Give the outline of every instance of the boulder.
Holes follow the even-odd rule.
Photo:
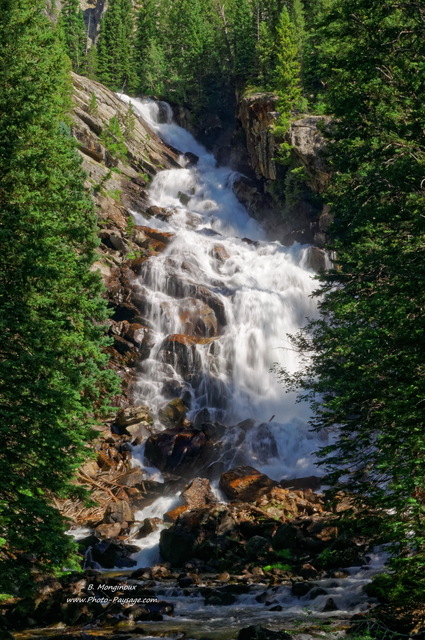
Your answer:
[[[257,500],[262,495],[268,492],[271,488],[275,487],[277,483],[264,474],[249,466],[241,466],[221,474],[220,479],[220,488],[229,499],[250,502]]]
[[[145,451],[145,455],[147,460],[163,472],[176,473],[183,476],[192,472],[194,468],[199,469],[200,464],[208,459],[209,453],[209,448],[205,434],[202,432],[191,430],[168,429],[150,437],[147,441]]]
[[[181,514],[189,510],[189,507],[186,505],[181,505],[168,512],[164,515],[164,522],[173,523],[177,521]]]
[[[153,517],[155,518],[145,518],[142,525],[137,533],[137,538],[140,539],[145,537],[149,535],[158,529],[162,522],[161,518]]]
[[[196,509],[203,508],[209,505],[217,504],[217,499],[212,491],[209,480],[205,478],[194,478],[185,488],[182,492],[181,496],[186,505],[191,509]]]
[[[124,524],[128,524],[125,523],[116,522],[111,524],[102,524],[98,526],[95,530],[97,536],[102,539],[112,539],[118,537],[120,534]]]
[[[144,422],[151,424],[153,423],[153,419],[150,413],[149,408],[145,405],[137,405],[139,406],[128,407],[120,410],[117,415],[115,422],[119,427],[126,427],[133,424]]]
[[[159,410],[158,417],[162,424],[170,428],[183,425],[188,410],[188,406],[184,403],[182,399],[176,398],[168,403],[167,405]]]
[[[109,504],[105,511],[103,519],[103,523],[108,524],[118,523],[125,522],[132,522],[134,518],[132,510],[129,504],[124,500],[118,500],[117,502],[113,502]]]
[[[197,165],[199,161],[199,156],[191,152],[185,152],[184,154],[184,158],[186,161],[186,167],[189,167]]]
[[[132,567],[138,563],[129,556],[139,551],[139,547],[129,545],[125,545],[120,543],[107,541],[102,541],[95,545],[91,550],[91,559],[103,568],[111,569],[116,567],[121,568]]]
[[[162,361],[173,366],[176,371],[182,375],[185,379],[189,379],[198,372],[201,366],[201,358],[194,345],[207,345],[213,342],[214,338],[202,338],[181,334],[168,335],[164,340],[160,348],[160,354]]]
[[[179,318],[182,324],[184,334],[205,338],[217,336],[218,328],[218,323],[214,311],[203,301],[192,298],[184,298],[179,306]]]
[[[236,602],[236,597],[232,594],[218,589],[214,589],[207,593],[204,601],[206,606],[228,606]]]
[[[163,558],[174,566],[181,566],[193,556],[193,549],[196,539],[193,534],[179,527],[172,527],[169,529],[165,529],[161,532],[160,541],[160,553]]]

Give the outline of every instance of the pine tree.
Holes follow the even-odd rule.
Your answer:
[[[126,91],[131,91],[137,84],[134,62],[134,14],[131,0],[110,0],[107,10],[102,19],[97,47],[97,70],[100,81],[113,90]]]
[[[255,38],[254,20],[252,12],[251,3],[247,0],[231,0],[227,6],[227,13],[229,20],[229,28],[231,35],[232,63],[231,71],[233,80],[237,87],[241,87],[253,74],[253,69],[256,43]]]
[[[52,496],[65,494],[71,490],[74,471],[87,456],[86,442],[92,437],[95,411],[100,411],[105,391],[112,383],[111,373],[105,369],[106,357],[102,352],[106,306],[98,273],[90,271],[96,245],[96,220],[91,201],[83,186],[84,177],[67,122],[66,112],[70,109],[70,86],[67,61],[54,28],[45,15],[45,0],[0,0],[0,217],[0,327],[3,339],[0,349],[0,429],[1,433],[0,470],[3,481],[0,490],[1,587],[9,591],[24,582],[32,565],[49,571],[70,563],[74,548],[70,538],[64,534],[66,524],[51,502]]]
[[[275,45],[273,36],[266,22],[261,22],[259,30],[259,36],[256,49],[258,74],[258,79],[262,87],[266,90],[273,90],[274,86],[274,67],[276,62],[275,51]]]
[[[367,506],[374,515],[374,530],[395,543],[397,573],[379,579],[384,586],[379,595],[385,599],[402,597],[409,605],[421,604],[424,589],[425,531],[425,433],[424,414],[425,380],[423,358],[425,350],[424,297],[425,201],[424,180],[425,164],[425,101],[425,25],[422,7],[413,0],[369,4],[368,0],[337,0],[321,31],[321,66],[328,111],[334,115],[329,154],[335,174],[329,196],[335,218],[332,230],[332,248],[338,253],[335,268],[321,276],[321,319],[313,323],[295,339],[295,344],[309,359],[296,381],[311,400],[316,411],[314,426],[317,431],[335,431],[333,442],[320,453],[334,491],[349,492],[362,512]]]
[[[281,13],[276,37],[277,43],[277,57],[273,80],[274,89],[279,96],[277,107],[279,115],[274,129],[276,136],[282,137],[289,129],[291,115],[295,108],[300,107],[302,97],[300,77],[300,72],[299,51],[295,29],[290,19],[288,10],[285,6]],[[279,152],[280,159],[285,162],[288,155],[289,148],[286,143],[282,143]]]
[[[73,70],[80,74],[84,67],[85,62],[84,60],[87,42],[87,35],[82,10],[81,11],[79,0],[63,0],[59,22],[59,24],[66,51],[71,61]]]

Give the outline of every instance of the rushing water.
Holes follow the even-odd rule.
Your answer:
[[[296,404],[294,394],[287,394],[269,371],[275,361],[294,371],[297,366],[297,355],[290,347],[286,334],[296,332],[316,311],[315,302],[310,296],[315,287],[312,270],[308,268],[308,247],[296,244],[288,248],[277,242],[269,242],[259,224],[251,218],[232,190],[232,184],[237,175],[226,167],[217,167],[213,155],[197,142],[190,133],[172,122],[172,111],[166,104],[132,99],[122,96],[162,139],[182,152],[181,168],[162,171],[156,175],[150,188],[151,204],[174,212],[167,222],[134,214],[136,223],[175,233],[175,238],[164,252],[146,262],[138,284],[145,303],[145,314],[155,328],[154,343],[149,359],[144,360],[138,386],[139,399],[156,410],[168,402],[163,393],[164,381],[181,384],[191,395],[191,419],[199,410],[208,409],[210,418],[229,426],[250,418],[256,423],[244,433],[244,443],[236,429],[228,429],[229,449],[238,441],[238,456],[228,458],[229,467],[248,462],[276,480],[286,477],[298,477],[317,473],[312,453],[321,443],[308,430],[308,407],[304,404]],[[192,293],[200,288],[207,289],[220,309],[218,330],[209,343],[196,345],[194,363],[197,373],[193,380],[184,379],[178,368],[161,362],[161,346],[167,335],[187,333],[191,318],[206,308]],[[199,163],[189,167],[183,154],[188,152],[198,155]]]

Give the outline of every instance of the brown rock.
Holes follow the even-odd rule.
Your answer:
[[[181,514],[189,510],[189,506],[187,505],[181,505],[172,510],[168,512],[164,515],[164,520],[165,522],[174,523],[178,519]]]
[[[95,530],[96,535],[100,538],[113,539],[120,535],[123,523],[119,522],[115,522],[110,524],[102,524],[98,526]]]
[[[151,241],[155,240],[165,246],[169,244],[172,239],[174,238],[174,234],[157,230],[149,227],[137,225],[134,227],[135,231],[142,231]]]
[[[223,245],[214,245],[212,252],[213,255],[218,262],[220,262],[224,263],[230,256],[229,254]]]
[[[163,342],[160,349],[161,357],[162,361],[170,364],[186,379],[198,372],[201,364],[200,356],[194,346],[198,344],[202,345],[212,343],[215,338],[202,338],[180,334],[174,334],[167,337]]]
[[[158,529],[158,527],[162,524],[162,520],[159,518],[147,518],[143,520],[143,524],[140,528],[137,534],[137,538],[143,538],[149,535]]]
[[[108,524],[118,523],[125,522],[132,522],[134,519],[133,513],[128,503],[124,500],[119,500],[118,502],[114,502],[108,505],[105,511],[103,519],[103,523]]]
[[[254,501],[277,485],[277,483],[264,474],[249,466],[241,466],[224,473],[220,477],[220,487],[227,497],[234,500],[245,501],[250,502]]]
[[[169,429],[152,436],[147,440],[145,451],[145,455],[149,462],[163,471],[171,473],[177,473],[183,476],[192,472],[195,467],[199,469],[200,464],[208,459],[210,452],[205,433],[192,430]]]
[[[164,407],[159,410],[158,416],[160,421],[167,427],[172,428],[183,425],[186,415],[188,411],[188,407],[181,398],[176,398],[171,401]]]
[[[203,301],[191,298],[185,298],[180,305],[179,312],[179,318],[183,325],[183,329],[184,333],[193,336],[198,336],[205,338],[216,336],[218,331],[218,323],[214,311],[206,304]]]
[[[126,427],[130,425],[142,422],[145,422],[149,424],[153,424],[153,419],[149,412],[149,408],[145,405],[137,405],[139,406],[127,407],[119,411],[116,418],[116,422],[117,426],[122,427]]]
[[[203,508],[209,505],[217,504],[217,500],[211,488],[209,480],[205,478],[196,478],[191,481],[183,491],[181,495],[182,498],[186,504],[190,509],[196,509]]]

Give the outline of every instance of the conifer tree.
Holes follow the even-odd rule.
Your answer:
[[[84,68],[85,61],[84,60],[86,50],[87,38],[86,30],[82,10],[81,11],[79,0],[63,0],[59,22],[60,28],[66,51],[71,61],[73,70],[80,74]]]
[[[290,19],[289,12],[285,6],[281,13],[276,36],[277,57],[273,80],[274,88],[279,97],[277,108],[279,112],[279,116],[275,128],[275,134],[282,137],[287,131],[289,127],[291,114],[295,108],[300,106],[302,97],[300,77],[300,70],[299,51],[295,29]],[[283,160],[285,159],[288,151],[287,145],[282,143],[280,150]]]
[[[336,0],[320,34],[321,72],[327,88],[325,95],[328,111],[334,115],[329,152],[335,176],[328,197],[336,220],[331,229],[332,247],[338,258],[334,269],[321,275],[321,319],[311,323],[295,340],[295,346],[307,356],[306,367],[295,379],[317,410],[313,424],[317,431],[335,431],[333,442],[320,453],[334,491],[349,492],[361,513],[372,509],[374,530],[395,543],[393,563],[398,572],[380,578],[380,597],[415,606],[423,604],[425,549],[425,433],[424,414],[425,380],[423,360],[425,349],[424,296],[425,202],[424,179],[425,158],[424,107],[425,77],[425,27],[423,7],[414,0],[371,3],[367,0]]]
[[[2,561],[0,584],[7,592],[25,582],[32,565],[48,570],[70,564],[73,548],[70,538],[64,534],[66,524],[51,502],[51,496],[64,495],[71,490],[74,471],[87,456],[86,442],[92,436],[93,414],[101,409],[105,389],[112,384],[111,373],[105,370],[106,357],[102,352],[106,306],[98,273],[90,270],[97,244],[95,216],[92,203],[83,186],[84,177],[67,122],[66,112],[70,109],[70,86],[67,61],[55,29],[45,15],[45,0],[0,0],[0,210],[0,326],[2,337],[0,352],[0,427],[2,446],[0,450],[0,553]]]
[[[100,81],[113,90],[130,91],[137,85],[134,57],[134,14],[131,0],[110,0],[107,10],[102,19],[97,47],[97,70]]]

